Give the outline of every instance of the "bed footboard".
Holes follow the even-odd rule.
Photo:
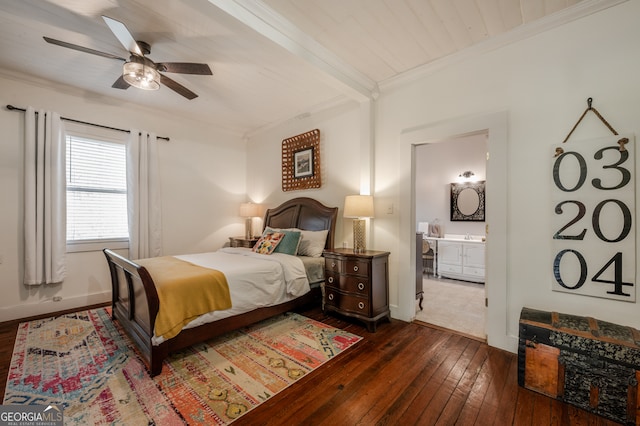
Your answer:
[[[159,301],[158,294],[151,276],[145,268],[108,249],[103,249],[110,271],[112,287],[112,318],[116,319],[125,331],[134,342],[152,375],[160,374],[163,359],[167,356],[166,351],[166,345],[153,346],[152,339],[154,332],[155,321],[159,307]]]

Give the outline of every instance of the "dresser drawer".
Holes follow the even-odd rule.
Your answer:
[[[333,272],[352,275],[369,276],[370,270],[370,262],[364,260],[348,259],[325,258],[325,269],[329,272]]]
[[[345,292],[358,294],[364,296],[368,296],[369,294],[370,285],[367,277],[362,277],[347,275],[341,275],[338,273],[327,271],[326,274],[326,284],[340,290]]]
[[[363,298],[355,295],[345,294],[330,287],[326,287],[325,291],[326,293],[326,305],[334,306],[341,311],[349,312],[366,316],[370,316],[371,314],[370,306],[367,298]]]

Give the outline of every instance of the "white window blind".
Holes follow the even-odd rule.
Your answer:
[[[126,180],[126,153],[124,144],[67,135],[66,156],[67,174],[67,242],[128,239]]]

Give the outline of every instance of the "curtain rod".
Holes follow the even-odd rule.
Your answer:
[[[64,117],[61,117],[62,120],[68,121],[81,124],[90,125],[96,127],[123,132],[130,133],[132,132],[129,130],[123,129],[102,125],[78,120]],[[14,105],[5,105],[8,110],[25,112],[26,109],[13,106]],[[170,141],[170,138],[168,137],[157,136],[157,139],[161,139],[166,141]]]

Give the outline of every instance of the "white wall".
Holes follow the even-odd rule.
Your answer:
[[[353,247],[352,220],[343,220],[344,196],[360,193],[360,150],[359,146],[360,136],[360,106],[353,102],[346,102],[328,109],[312,113],[301,118],[295,118],[272,128],[266,129],[251,136],[248,142],[247,163],[247,192],[252,201],[265,203],[267,207],[274,207],[294,197],[308,197],[313,198],[328,206],[339,208],[335,240],[337,246],[342,246],[343,242],[347,242],[349,247]],[[290,191],[284,192],[281,186],[282,168],[282,140],[318,128],[320,132],[320,141],[322,185],[317,189]],[[377,249],[371,240],[370,248]]]
[[[637,304],[551,292],[549,264],[552,255],[548,231],[550,227],[550,146],[562,140],[585,108],[587,97],[593,97],[595,106],[620,133],[640,133],[640,45],[640,1],[630,1],[519,42],[455,62],[409,82],[382,85],[380,98],[375,102],[375,145],[373,153],[373,189],[377,211],[369,247],[390,252],[390,298],[393,316],[405,319],[405,314],[414,310],[412,236],[415,229],[415,169],[410,144],[425,142],[403,138],[411,128],[442,129],[441,123],[472,123],[474,117],[487,117],[496,133],[489,135],[488,185],[491,172],[499,177],[501,199],[488,199],[488,208],[497,208],[502,223],[490,222],[488,248],[496,236],[492,230],[503,230],[505,244],[491,247],[488,267],[505,272],[504,284],[489,295],[489,343],[514,351],[519,313],[523,306],[590,316],[640,328]],[[66,116],[123,127],[136,126],[172,137],[172,143],[162,144],[161,157],[165,250],[167,254],[211,249],[223,244],[228,236],[243,233],[242,220],[236,216],[239,203],[247,198],[273,206],[296,196],[309,196],[342,209],[345,195],[358,193],[366,177],[362,172],[369,160],[361,156],[366,125],[360,106],[351,102],[253,134],[246,143],[206,125],[123,105],[111,99],[97,98],[65,88],[55,89],[0,77],[0,102],[54,109]],[[108,297],[106,268],[100,253],[81,253],[70,258],[71,278],[61,286],[28,291],[20,283],[21,236],[21,114],[2,111],[0,121],[3,132],[0,147],[0,252],[1,320],[10,318],[21,308],[21,316],[66,308],[49,302],[57,294],[79,306]],[[317,190],[281,192],[281,140],[315,128],[321,131],[323,186]],[[575,141],[608,135],[608,130],[591,114],[572,136]],[[337,242],[352,241],[350,223],[339,218]]]
[[[3,297],[0,301],[0,321],[35,315],[109,301],[111,292],[106,262],[101,252],[72,253],[67,254],[67,279],[60,285],[29,287],[22,285],[22,192],[23,136],[24,114],[3,109],[8,104],[20,107],[32,106],[56,111],[67,117],[125,129],[133,127],[155,132],[159,135],[171,137],[171,142],[159,142],[163,225],[163,249],[165,254],[196,252],[217,249],[227,242],[229,236],[243,234],[243,221],[238,215],[238,205],[246,199],[246,144],[239,136],[222,132],[207,124],[135,107],[110,98],[102,98],[67,87],[54,86],[40,81],[26,81],[11,75],[0,75],[0,127],[2,131],[0,142],[0,266],[0,286]],[[61,302],[51,302],[54,296],[63,297]]]
[[[415,150],[415,188],[416,222],[426,222],[433,223],[437,219],[443,233],[458,234],[485,235],[485,222],[465,221],[450,221],[450,204],[451,199],[450,184],[454,182],[463,182],[458,176],[465,171],[474,171],[474,179],[478,181],[486,180],[486,166],[487,136],[484,132],[478,134],[418,145]]]
[[[500,336],[498,346],[515,351],[519,313],[523,306],[590,316],[613,322],[640,328],[637,304],[551,292],[550,190],[551,186],[550,146],[562,141],[586,107],[586,98],[593,97],[595,106],[620,133],[640,133],[640,101],[640,27],[636,24],[640,11],[640,1],[630,1],[508,46],[459,61],[407,84],[383,86],[377,107],[375,182],[377,196],[397,200],[400,211],[413,208],[411,192],[404,190],[413,180],[411,157],[404,154],[401,135],[409,129],[446,123],[505,110],[508,118],[506,152],[489,152],[488,174],[495,156],[504,155],[506,175],[506,200],[488,199],[488,204],[506,202],[507,246],[503,253],[490,253],[490,257],[500,255],[506,259],[506,286],[500,297],[489,298],[489,311],[497,309],[495,305],[504,303],[502,317],[492,319],[488,325],[489,341],[504,330],[505,336]],[[378,245],[396,253],[410,253],[411,242],[393,237],[409,231],[403,229],[400,213],[383,220],[376,220],[375,234]],[[412,298],[404,295],[411,291],[409,260],[395,258],[395,275],[391,281],[392,300],[399,302],[399,312],[408,311]],[[572,136],[572,140],[589,139],[609,135],[608,130],[591,114]],[[414,225],[406,220],[406,227]]]

